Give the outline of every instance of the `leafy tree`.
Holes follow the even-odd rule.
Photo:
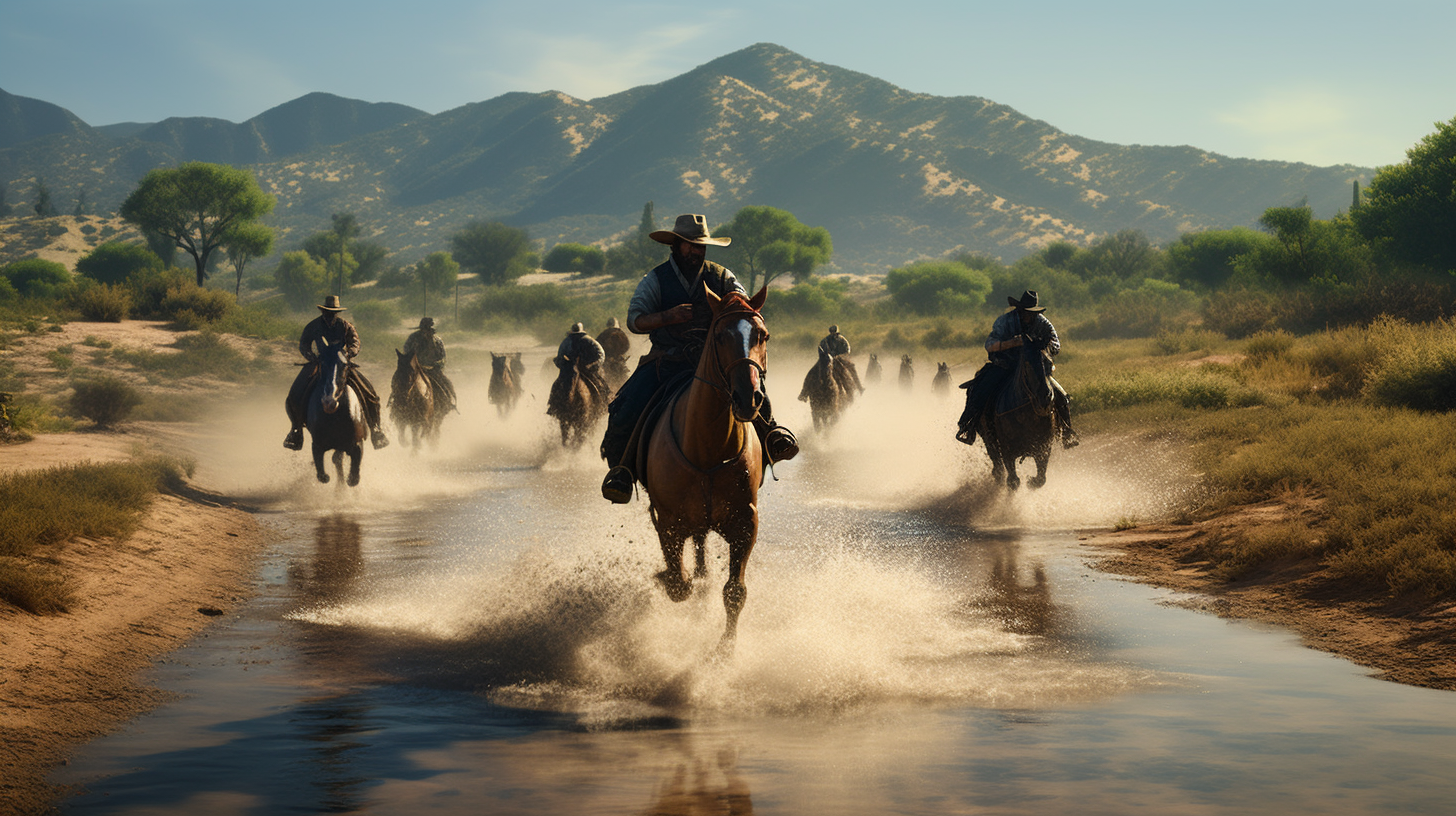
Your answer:
[[[354,257],[358,265],[352,278],[357,282],[361,282],[375,279],[383,269],[389,252],[386,246],[377,242],[358,240],[353,240],[349,246],[349,251]]]
[[[1241,256],[1237,263],[1242,268],[1267,280],[1296,284],[1319,282],[1326,285],[1353,283],[1369,277],[1371,265],[1369,246],[1359,235],[1348,215],[1341,215],[1326,221],[1313,219],[1311,207],[1301,206],[1268,208],[1258,222],[1277,240],[1278,251]]]
[[[907,267],[891,270],[883,280],[894,302],[922,315],[952,314],[967,312],[983,304],[991,288],[990,278],[985,272],[950,261],[918,262]]]
[[[1167,254],[1170,271],[1177,280],[1213,289],[1221,288],[1230,280],[1238,265],[1236,261],[1241,257],[1254,257],[1274,250],[1276,239],[1266,233],[1243,227],[1233,229],[1186,233],[1168,248]]]
[[[1046,266],[1053,268],[1067,268],[1078,253],[1082,251],[1079,247],[1069,241],[1055,241],[1045,246],[1039,254]]]
[[[434,252],[419,262],[415,268],[415,280],[422,281],[428,292],[442,294],[456,283],[461,266],[447,252]]]
[[[651,238],[651,233],[657,229],[653,202],[649,201],[644,206],[637,230],[631,238],[606,250],[605,255],[605,270],[615,278],[628,278],[639,277],[664,261],[665,255],[664,246]]]
[[[345,286],[344,269],[345,265],[344,258],[351,240],[358,235],[360,229],[356,216],[351,213],[334,213],[332,217],[332,233],[335,238],[335,250],[331,258],[330,266],[335,274],[336,286],[336,293],[342,295]]]
[[[478,274],[482,282],[488,285],[506,283],[528,273],[535,267],[536,259],[529,235],[526,230],[495,222],[473,222],[452,237],[452,256],[459,265]]]
[[[120,212],[124,219],[145,231],[153,231],[166,237],[194,259],[198,286],[205,282],[209,262],[214,251],[228,243],[235,231],[267,214],[274,207],[275,199],[262,191],[250,173],[223,165],[188,161],[173,169],[151,170],[122,204]]]
[[[138,271],[165,269],[165,264],[151,250],[141,245],[114,241],[104,243],[78,260],[75,266],[76,272],[102,284],[121,284]]]
[[[606,253],[598,247],[574,243],[561,243],[552,248],[542,260],[542,268],[549,272],[594,275],[602,273],[606,266]]]
[[[241,284],[246,266],[253,259],[265,256],[272,252],[275,237],[272,229],[259,222],[253,222],[242,226],[235,230],[228,241],[222,247],[224,253],[235,273],[235,296],[240,297]]]
[[[52,196],[49,188],[42,179],[37,177],[35,198],[32,208],[36,215],[42,217],[55,216],[57,212],[52,200]]]
[[[1160,260],[1158,251],[1151,245],[1146,235],[1139,230],[1127,229],[1099,239],[1089,249],[1085,258],[1091,274],[1084,276],[1109,275],[1123,281],[1139,279],[1152,275],[1157,269]]]
[[[36,258],[31,258],[12,263],[0,269],[0,273],[22,296],[40,299],[56,297],[59,291],[71,282],[70,274],[63,264]]]
[[[275,275],[275,281],[289,306],[295,309],[304,310],[317,305],[329,289],[331,278],[330,270],[303,250],[285,253]]]
[[[716,234],[733,238],[733,243],[726,251],[726,257],[740,277],[746,276],[745,288],[751,293],[784,274],[791,274],[796,282],[808,281],[817,266],[828,262],[832,254],[832,244],[829,232],[823,228],[807,227],[787,211],[768,206],[751,205],[741,209]]]
[[[1437,130],[1407,151],[1407,162],[1380,169],[1365,190],[1359,207],[1350,212],[1361,235],[1388,251],[1397,260],[1445,271],[1456,271],[1456,243],[1450,238],[1456,227],[1456,119],[1436,125]]]

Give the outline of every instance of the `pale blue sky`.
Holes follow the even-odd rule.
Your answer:
[[[415,0],[407,4],[372,0],[252,0],[226,3],[195,0],[0,0],[0,89],[62,105],[92,125],[206,115],[238,122],[311,91],[406,104],[434,113],[510,91],[556,90],[587,99],[666,79],[755,42],[774,42],[812,59],[876,76],[914,92],[987,97],[1070,133],[1121,144],[1192,145],[1229,156],[1368,166],[1394,164],[1438,122],[1456,118],[1456,3],[1450,0],[1150,2],[914,0],[858,5],[848,1],[736,0],[718,4],[558,0],[552,3]]]

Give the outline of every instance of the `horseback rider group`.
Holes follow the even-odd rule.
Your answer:
[[[606,359],[606,355],[602,345],[586,333],[583,323],[578,322],[573,324],[565,337],[559,345],[555,361],[559,369],[564,367],[569,363],[574,364],[592,389],[604,397],[609,394],[610,390],[603,372],[603,364]]]
[[[965,408],[958,422],[957,440],[969,445],[974,444],[976,419],[986,410],[989,403],[1010,380],[1017,361],[1018,349],[1025,345],[1044,350],[1053,357],[1060,352],[1061,344],[1054,326],[1045,316],[1036,292],[1028,290],[1018,299],[1007,297],[1010,308],[995,320],[985,344],[989,359],[969,382],[962,385],[967,391]],[[1064,446],[1070,448],[1080,444],[1071,424],[1069,398],[1064,389],[1054,381],[1053,403]]]
[[[629,304],[626,328],[634,333],[650,335],[651,349],[620,388],[609,407],[608,420],[601,447],[602,456],[611,467],[602,484],[602,496],[615,503],[628,503],[636,476],[624,457],[638,420],[660,386],[695,370],[712,317],[704,287],[720,297],[746,293],[730,270],[706,258],[707,246],[727,247],[732,239],[712,236],[702,215],[687,214],[678,216],[672,229],[651,232],[652,240],[670,246],[670,258],[647,273],[639,283]],[[773,421],[770,403],[765,400],[754,423],[771,461],[791,460],[799,451],[793,433]]]

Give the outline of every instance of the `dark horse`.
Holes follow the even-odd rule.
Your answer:
[[[798,400],[809,402],[816,431],[829,428],[837,421],[840,413],[852,404],[858,387],[852,372],[853,362],[841,355],[833,355],[821,348],[817,362],[806,375]]]
[[[1044,485],[1053,439],[1057,436],[1051,357],[1044,351],[1029,344],[1021,347],[1016,367],[1000,394],[991,399],[987,409],[977,420],[977,430],[984,442],[993,466],[992,479],[1015,491],[1021,483],[1016,468],[1021,458],[1032,457],[1036,464],[1038,473],[1027,482],[1032,489]]]
[[[667,568],[656,576],[674,602],[689,598],[692,584],[683,575],[684,542],[691,537],[695,547],[695,578],[706,577],[705,546],[707,535],[715,530],[729,544],[728,577],[722,592],[727,619],[719,653],[732,651],[738,618],[748,596],[743,575],[758,532],[758,492],[764,473],[764,454],[753,424],[766,398],[764,382],[768,333],[759,311],[767,295],[763,288],[750,300],[735,292],[721,299],[709,290],[707,296],[713,316],[696,371],[687,388],[671,398],[649,438],[642,480],[650,500],[650,514],[658,533]]]
[[[881,381],[882,369],[877,353],[871,353],[869,362],[866,372],[865,381],[873,384],[877,384]]]
[[[328,346],[318,360],[319,372],[311,387],[306,408],[306,424],[311,440],[312,454],[318,480],[327,484],[331,478],[322,465],[325,451],[334,450],[333,462],[340,479],[344,476],[342,461],[345,453],[351,458],[347,482],[350,486],[358,485],[363,448],[361,444],[369,432],[362,401],[348,381],[349,362],[341,344]]]
[[[913,389],[915,374],[913,366],[913,362],[909,354],[902,354],[898,379],[900,387],[903,391],[908,392]]]
[[[497,407],[500,418],[504,419],[509,415],[524,392],[520,379],[524,367],[520,363],[520,353],[502,354],[491,352],[492,362],[492,374],[488,389],[488,400]]]
[[[397,367],[392,377],[389,403],[391,420],[400,428],[401,436],[408,439],[410,431],[414,433],[409,444],[417,451],[423,441],[427,439],[433,443],[438,439],[439,429],[443,419],[442,402],[438,400],[429,377],[413,353],[406,355],[396,349]]]
[[[598,381],[582,371],[575,358],[560,355],[555,361],[560,372],[551,387],[548,403],[547,415],[557,418],[560,425],[563,446],[575,449],[581,446],[606,411],[608,401],[605,384]]]

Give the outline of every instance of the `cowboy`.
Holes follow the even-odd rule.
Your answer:
[[[831,355],[850,355],[851,347],[846,337],[840,333],[837,325],[830,325],[828,335],[819,343],[819,349]]]
[[[444,372],[446,352],[443,342],[436,332],[434,319],[428,316],[422,318],[416,331],[410,334],[404,343],[404,353],[407,357],[411,352],[424,371],[436,394],[444,396],[446,412],[456,407],[456,392],[452,382]]]
[[[303,441],[303,428],[306,418],[305,406],[311,384],[319,372],[318,357],[331,345],[343,344],[345,354],[351,360],[359,353],[361,345],[357,330],[339,315],[344,310],[337,295],[329,295],[318,308],[322,314],[305,326],[301,336],[299,347],[301,353],[309,362],[301,368],[290,389],[284,405],[292,426],[283,444],[291,450],[301,450]],[[357,367],[350,363],[347,373],[348,381],[360,396],[370,430],[373,447],[378,450],[390,444],[380,425],[380,400],[373,386]]]
[[[562,367],[566,360],[571,360],[592,387],[605,397],[609,392],[601,367],[605,357],[603,347],[585,332],[584,323],[578,322],[572,325],[563,341],[559,344],[558,353],[555,359],[558,368]]]
[[[1044,315],[1045,307],[1039,307],[1038,293],[1027,289],[1019,299],[1007,298],[1010,308],[995,320],[985,345],[989,360],[970,381],[962,386],[967,389],[966,406],[959,420],[956,438],[969,445],[975,442],[975,423],[990,401],[1011,378],[1019,356],[1017,349],[1028,344],[1053,356],[1060,352],[1060,340],[1054,327]],[[1080,442],[1071,425],[1069,399],[1058,383],[1055,387],[1054,408],[1065,448],[1075,447]]]
[[[671,247],[669,259],[647,273],[637,286],[629,306],[626,328],[634,333],[650,335],[651,349],[620,389],[609,407],[608,421],[600,452],[611,467],[602,485],[603,496],[614,503],[630,502],[635,476],[627,463],[622,461],[638,419],[661,384],[695,370],[702,350],[702,339],[712,320],[704,285],[720,297],[746,293],[729,269],[706,259],[707,246],[726,247],[732,239],[711,236],[704,215],[679,214],[672,229],[650,232],[651,239]],[[766,398],[754,423],[770,461],[787,461],[799,452],[794,434],[773,422],[770,403]]]
[[[837,325],[830,325],[828,335],[820,341],[818,348],[820,352],[837,357],[845,357],[836,366],[850,382],[844,384],[847,390],[850,386],[862,394],[865,390],[861,382],[855,366],[847,357],[851,350],[851,345],[845,336],[840,333]]]
[[[616,317],[610,317],[606,326],[596,339],[602,348],[608,359],[617,358],[625,358],[630,351],[630,340],[626,333],[620,326]]]

